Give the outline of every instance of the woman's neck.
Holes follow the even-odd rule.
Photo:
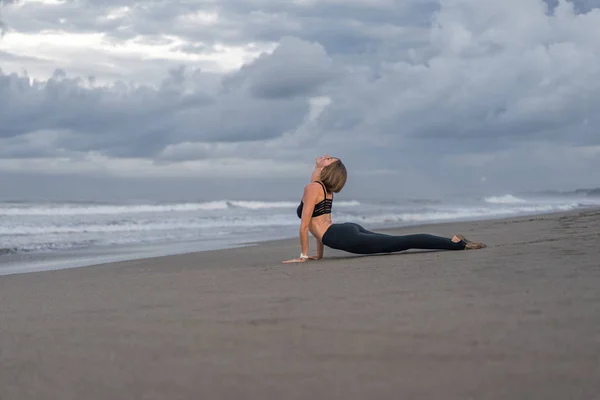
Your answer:
[[[320,182],[321,176],[320,178],[321,170],[319,169],[315,169],[312,174],[311,178],[311,182],[317,180],[319,180]]]

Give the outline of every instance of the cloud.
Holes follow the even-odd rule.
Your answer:
[[[264,54],[254,61],[244,66],[225,81],[228,88],[244,86],[255,98],[274,99],[284,99],[292,97],[313,95],[321,85],[336,76],[331,59],[320,44],[310,43],[291,37],[285,37],[281,41],[279,46],[270,54]]]
[[[184,70],[175,71],[156,88],[145,86],[132,86],[121,82],[108,86],[95,86],[89,80],[68,77],[64,71],[57,70],[53,77],[43,82],[31,81],[29,77],[15,74],[0,74],[0,119],[5,122],[0,136],[11,138],[43,130],[61,132],[51,145],[74,151],[96,151],[116,156],[151,156],[168,145],[182,141],[255,141],[276,137],[300,123],[310,108],[306,99],[257,99],[242,90],[210,95],[203,92],[201,87],[195,87],[195,78],[202,80],[202,72],[194,71],[187,75]]]
[[[383,1],[325,1],[315,2],[295,1],[285,2],[258,0],[225,0],[217,2],[162,2],[117,0],[108,2],[25,2],[6,9],[13,31],[3,46],[19,57],[33,56],[46,61],[46,69],[38,65],[35,74],[48,77],[57,65],[70,73],[100,75],[113,78],[157,80],[169,66],[166,61],[174,60],[191,68],[201,67],[213,71],[231,71],[250,61],[264,51],[269,51],[284,37],[295,37],[311,43],[319,43],[327,53],[367,63],[382,57],[392,57],[393,52],[419,43],[425,38],[430,12],[438,6],[433,0]],[[138,61],[150,59],[154,61],[151,65]]]
[[[17,0],[0,0],[0,38],[4,35],[5,31],[5,25],[3,21],[2,20],[2,14],[1,14],[3,6],[11,4],[15,4]]]
[[[596,0],[572,0],[568,2],[570,2],[573,6],[574,11],[579,14],[586,13],[596,8],[600,7],[600,3]],[[550,11],[552,11],[560,4],[560,0],[546,0]]]
[[[172,164],[205,170],[226,160],[239,160],[237,173],[248,173],[246,167],[267,174],[259,159],[289,172],[311,152],[329,151],[362,168],[355,173],[377,177],[376,171],[396,171],[420,179],[440,180],[469,175],[468,168],[479,170],[472,176],[475,184],[505,182],[515,173],[524,183],[536,178],[518,171],[535,171],[549,183],[558,171],[547,163],[559,153],[573,163],[562,168],[575,173],[598,164],[600,89],[599,3],[591,1],[489,0],[420,1],[315,1],[227,0],[211,3],[120,1],[104,2],[25,3],[4,7],[11,24],[0,59],[8,65],[0,75],[0,159],[44,159],[61,158],[99,164],[118,159],[140,164],[131,170],[156,173]],[[54,72],[49,78],[41,72],[51,66]],[[19,73],[18,65],[33,73]]]
[[[310,97],[318,92],[319,87],[333,77],[330,60],[319,45],[291,38],[284,40],[273,53],[263,55],[237,72],[223,76],[208,74],[196,69],[189,71],[184,66],[171,70],[158,86],[132,85],[119,81],[109,85],[96,85],[93,78],[70,78],[65,71],[59,69],[46,81],[35,80],[25,75],[0,73],[0,117],[6,124],[0,132],[0,137],[12,139],[22,136],[39,137],[41,132],[53,132],[52,139],[43,142],[47,146],[66,151],[81,152],[94,151],[117,157],[153,157],[167,147],[182,143],[239,142],[263,141],[281,136],[299,127],[310,111]],[[27,141],[21,140],[18,145],[5,142],[5,149],[20,149],[19,154],[33,156],[36,148],[44,155],[46,151],[31,142],[32,152],[22,150]]]
[[[434,140],[450,138],[462,144],[466,140],[484,140],[491,145],[508,138],[517,144],[523,140],[545,140],[594,143],[599,139],[594,130],[600,122],[594,110],[600,106],[599,68],[597,59],[600,43],[593,39],[600,25],[600,10],[596,9],[586,14],[576,14],[569,3],[561,2],[551,15],[546,14],[544,3],[534,0],[501,2],[464,0],[444,3],[432,25],[429,46],[413,51],[412,60],[383,65],[377,70],[360,70],[347,79],[355,84],[352,95],[339,91],[332,96],[332,104],[323,115],[323,129],[340,130],[347,134],[348,129],[395,137],[400,142],[404,139]]]

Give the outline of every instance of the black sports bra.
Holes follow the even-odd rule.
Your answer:
[[[325,198],[320,202],[316,204],[313,212],[312,217],[316,217],[322,215],[331,213],[333,197],[333,192],[332,195],[332,199],[327,199],[327,192],[325,186],[322,182],[318,181],[312,181],[318,183],[322,185],[324,193]],[[297,214],[298,218],[302,218],[303,204],[302,200],[297,209]]]

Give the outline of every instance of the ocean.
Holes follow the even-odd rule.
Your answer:
[[[299,201],[261,201],[221,200],[171,203],[137,202],[111,203],[89,202],[38,202],[16,201],[0,202],[0,275],[6,274],[85,266],[116,261],[197,251],[230,248],[268,240],[297,237],[299,220],[295,214]],[[566,193],[548,192],[540,193],[510,194],[482,197],[455,196],[441,199],[365,200],[334,200],[332,215],[334,222],[356,222],[368,229],[388,228],[427,223],[497,218],[572,210],[585,207],[600,206],[600,197],[590,190]]]

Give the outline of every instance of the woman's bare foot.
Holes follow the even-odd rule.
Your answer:
[[[452,241],[455,243],[464,242],[465,244],[465,250],[474,249],[479,249],[486,248],[487,246],[481,242],[477,242],[471,241],[467,239],[462,235],[458,234],[453,236]]]

